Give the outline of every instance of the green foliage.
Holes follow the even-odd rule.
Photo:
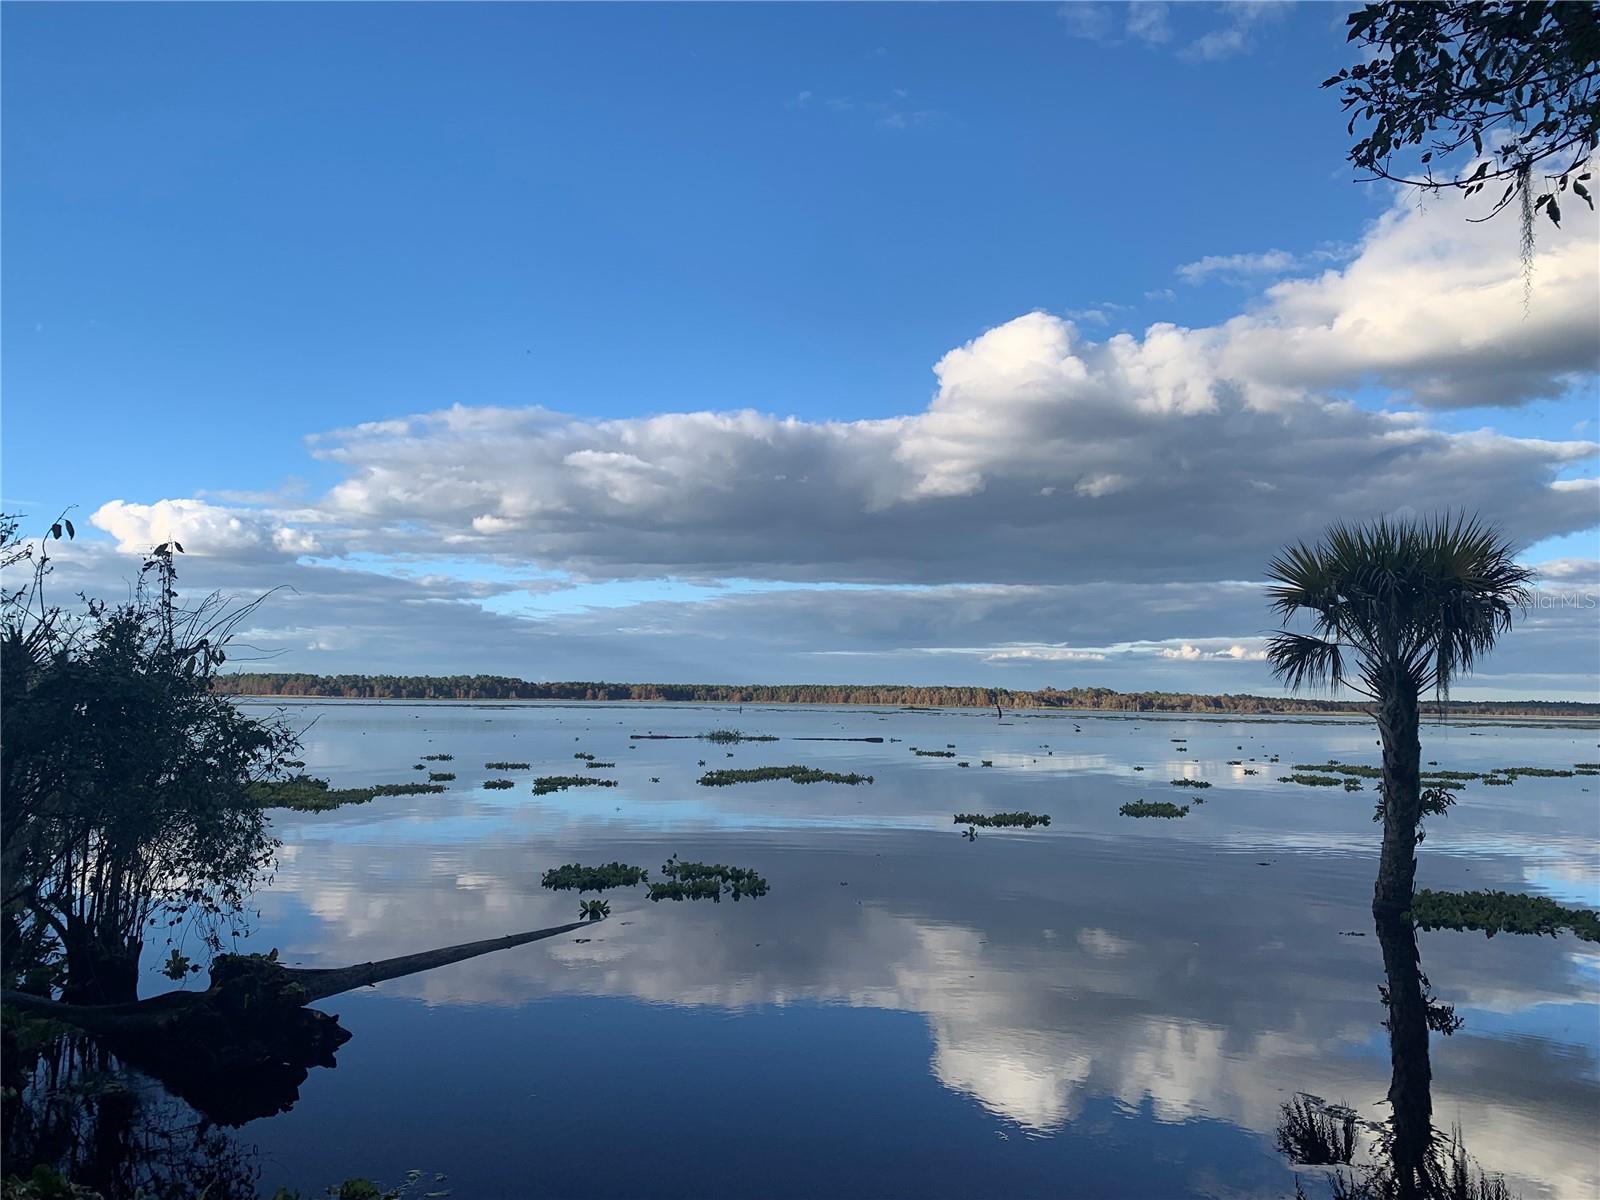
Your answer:
[[[487,790],[503,790],[515,787],[514,780],[499,778],[485,780],[481,786]]]
[[[915,747],[911,747],[911,752],[915,755],[921,757],[950,758],[955,758],[955,753],[951,751],[941,750],[922,750]]]
[[[873,776],[854,773],[836,773],[799,765],[742,769],[721,769],[709,771],[697,780],[703,786],[714,787],[745,783],[786,780],[799,784],[825,782],[855,785],[873,783]]]
[[[526,762],[498,761],[485,762],[485,769],[492,770],[524,770],[531,769],[531,764]]]
[[[1344,784],[1345,780],[1336,776],[1330,776],[1296,773],[1278,777],[1278,781],[1298,784],[1306,786],[1335,787]]]
[[[720,744],[731,744],[745,742],[771,742],[779,740],[775,735],[748,735],[734,729],[715,729],[699,735],[701,739]]]
[[[1352,136],[1360,123],[1367,129],[1348,151],[1351,164],[1374,177],[1405,182],[1435,193],[1447,188],[1471,195],[1495,181],[1507,181],[1492,211],[1499,212],[1520,194],[1525,215],[1542,208],[1556,225],[1561,217],[1554,192],[1530,199],[1535,169],[1551,162],[1555,169],[1544,176],[1566,189],[1571,175],[1600,142],[1600,21],[1593,3],[1523,2],[1519,0],[1436,0],[1430,3],[1370,3],[1348,16],[1349,40],[1360,46],[1363,60],[1324,81],[1323,88],[1338,87]],[[1572,191],[1593,208],[1584,172],[1571,181]]]
[[[609,903],[601,898],[592,900],[580,901],[579,916],[582,920],[596,921],[610,915]]]
[[[1569,929],[1581,940],[1600,943],[1600,913],[1590,909],[1566,908],[1545,897],[1497,891],[1448,892],[1423,889],[1414,894],[1410,912],[1412,919],[1423,929],[1482,930],[1488,937],[1500,932],[1554,936],[1562,929]]]
[[[1172,786],[1199,789],[1208,789],[1213,786],[1211,782],[1194,779],[1173,779],[1169,781]]]
[[[769,890],[768,882],[753,870],[678,860],[675,855],[660,869],[665,881],[649,884],[648,897],[651,901],[710,899],[717,903],[726,894],[736,901],[745,896],[756,897],[766,895]]]
[[[586,769],[614,769],[616,765],[615,762],[604,762],[595,760],[591,758],[585,762]]]
[[[553,890],[602,891],[614,888],[632,886],[648,881],[646,870],[614,861],[597,867],[588,867],[575,863],[547,870],[542,877],[541,886]]]
[[[104,1200],[101,1193],[72,1183],[49,1166],[41,1163],[34,1166],[32,1171],[26,1178],[9,1174],[0,1185],[0,1197],[4,1200]]]
[[[1274,559],[1268,566],[1273,611],[1285,620],[1301,614],[1311,619],[1312,633],[1279,632],[1269,641],[1267,654],[1274,672],[1295,689],[1311,685],[1348,686],[1378,702],[1401,688],[1413,699],[1432,689],[1443,695],[1456,675],[1467,672],[1511,625],[1513,612],[1528,604],[1530,571],[1516,562],[1514,548],[1493,529],[1463,515],[1411,520],[1380,519],[1365,525],[1335,524],[1314,548],[1301,542]]]
[[[452,772],[428,772],[428,781],[435,783],[441,783],[455,781],[456,775]]]
[[[1539,778],[1573,778],[1577,771],[1554,768],[1526,767],[1499,768],[1498,773],[1510,778],[1515,778],[1524,776]]]
[[[1170,819],[1183,817],[1191,810],[1189,805],[1179,806],[1170,802],[1148,802],[1141,799],[1134,802],[1123,804],[1118,811],[1120,815],[1139,818],[1149,817],[1166,818]]]
[[[1050,825],[1051,819],[1048,814],[1038,815],[1027,812],[1003,812],[991,815],[963,813],[954,815],[954,823],[978,827],[1010,828],[1014,827],[1027,828]]]
[[[423,761],[442,762],[452,761],[454,757],[453,754],[445,753],[436,753],[422,756]]]
[[[338,789],[331,788],[327,780],[301,774],[282,780],[255,783],[248,786],[247,793],[253,803],[264,809],[279,808],[305,812],[329,811],[346,805],[366,803],[377,797],[440,793],[447,789],[440,783],[400,783]]]
[[[1380,779],[1382,775],[1381,768],[1373,766],[1348,764],[1330,761],[1322,764],[1295,764],[1293,769],[1297,772],[1307,772],[1325,774],[1335,774],[1368,779]]]
[[[257,605],[231,606],[215,594],[185,606],[177,592],[176,542],[158,547],[143,564],[129,601],[117,606],[87,600],[82,611],[68,612],[48,601],[48,539],[35,548],[17,541],[15,521],[0,520],[0,561],[31,566],[31,579],[0,596],[0,772],[4,776],[0,828],[8,974],[65,954],[68,991],[90,988],[80,999],[132,999],[137,982],[137,961],[147,929],[190,923],[209,949],[243,920],[245,901],[262,873],[270,870],[278,845],[249,789],[252,781],[277,777],[297,747],[294,734],[280,723],[256,719],[210,689],[234,631]],[[67,521],[56,526],[70,538]]]
[[[534,778],[532,789],[533,795],[542,795],[560,791],[567,788],[593,786],[608,787],[617,787],[617,781],[587,776],[546,776]]]

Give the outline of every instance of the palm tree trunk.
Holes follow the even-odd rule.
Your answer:
[[[1415,689],[1396,679],[1385,691],[1377,716],[1382,741],[1383,841],[1373,903],[1374,914],[1381,916],[1410,909],[1415,876],[1417,836],[1421,816],[1420,777],[1419,701]]]
[[[1388,1193],[1398,1200],[1414,1200],[1431,1192],[1433,1140],[1427,997],[1424,991],[1414,926],[1397,912],[1377,916],[1377,931],[1385,963],[1387,1018],[1392,1074],[1387,1098],[1391,1107],[1389,1153],[1393,1185]]]

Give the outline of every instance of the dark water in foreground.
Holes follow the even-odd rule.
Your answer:
[[[307,769],[340,785],[409,780],[422,753],[454,753],[452,790],[313,815],[277,814],[284,860],[248,949],[278,948],[290,964],[338,965],[566,922],[576,916],[576,896],[539,888],[546,867],[618,859],[657,870],[669,855],[757,868],[772,894],[738,903],[648,903],[641,888],[609,893],[614,915],[590,933],[514,949],[324,1002],[353,1035],[332,1069],[313,1070],[291,1112],[246,1125],[233,1136],[256,1154],[263,1185],[319,1189],[354,1173],[394,1182],[412,1167],[454,1196],[1292,1196],[1294,1171],[1273,1145],[1281,1104],[1307,1091],[1381,1121],[1390,1065],[1378,988],[1385,975],[1368,908],[1378,840],[1371,784],[1360,794],[1277,783],[1292,763],[1378,761],[1370,723],[1233,720],[821,709],[332,703],[289,706],[306,734]],[[1423,972],[1466,1025],[1432,1043],[1435,1121],[1460,1127],[1473,1156],[1527,1197],[1600,1194],[1600,951],[1576,939],[1420,933]],[[1529,890],[1589,906],[1600,904],[1600,778],[1465,787],[1450,817],[1429,822],[1418,886]],[[1457,770],[1595,760],[1596,730],[1456,724],[1426,730],[1423,757]],[[696,787],[700,758],[710,767],[802,763],[875,775],[874,785]],[[614,762],[621,786],[531,796],[529,775],[575,773],[577,750]],[[1050,828],[959,836],[952,813],[1021,809],[1051,814]],[[699,741],[629,741],[631,732],[697,733],[727,725],[785,740],[723,748]],[[1183,820],[1132,820],[1116,812],[1131,799],[1189,801],[1204,798]],[[493,759],[532,761],[512,791],[483,791]],[[880,736],[900,743],[790,742],[794,736]],[[969,766],[910,754],[952,743]],[[1212,781],[1204,793],[1170,786],[1183,775]],[[1322,1179],[1301,1167],[1310,1196],[1327,1194]]]

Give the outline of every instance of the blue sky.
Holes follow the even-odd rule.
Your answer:
[[[510,590],[450,600],[504,616],[842,583],[900,588],[1069,583],[997,558],[982,569],[862,566],[904,543],[741,555],[763,528],[719,531],[719,549],[681,547],[623,520],[651,549],[612,556],[575,532],[639,500],[638,471],[671,469],[647,426],[612,430],[604,422],[744,410],[797,419],[806,438],[836,422],[919,417],[942,388],[931,369],[954,349],[1039,311],[1098,344],[1125,330],[1142,346],[1153,323],[1206,331],[1272,304],[1266,287],[1347,269],[1398,201],[1392,192],[1350,182],[1337,99],[1316,85],[1347,60],[1341,5],[1234,5],[184,5],[9,5],[4,11],[4,505],[40,515],[183,499],[253,528],[339,527],[312,552],[263,561],[217,539],[190,552],[253,565],[260,583],[307,570],[438,576]],[[494,519],[473,530],[419,499],[435,485],[371,490],[372,473],[422,480],[432,467],[399,466],[331,432],[451,409],[485,413],[540,405],[579,424],[513,435],[588,447],[563,463],[606,502],[578,521],[573,500],[502,465],[500,491],[529,493],[461,515]],[[1571,443],[1595,438],[1593,346],[1560,327],[1507,333],[1506,353],[1527,345],[1539,383],[1509,385],[1505,403],[1451,399],[1439,353],[1312,370],[1303,387],[1376,413],[1418,408],[1413,382],[1427,371],[1429,430]],[[1595,537],[1568,505],[1555,515],[1513,505],[1509,524],[1548,557],[1595,558]],[[994,468],[940,464],[894,504],[939,505],[951,494],[1000,493]],[[736,448],[694,449],[694,472],[742,471],[752,447],[776,447],[787,434],[746,430]],[[1135,487],[1127,471],[1084,469],[1061,487],[1089,498]],[[1546,480],[1593,478],[1594,457],[1567,451],[1545,463]],[[1164,576],[1155,561],[1074,574],[1073,581]],[[338,656],[340,669],[405,667],[384,657],[375,644]],[[110,517],[81,523],[89,541],[130,540]],[[1574,213],[1572,237],[1593,250],[1595,226]],[[286,643],[288,658],[311,670],[318,654]],[[432,427],[392,435],[415,445],[438,435]],[[990,626],[976,646],[1013,640]],[[549,673],[519,659],[508,673]],[[775,517],[770,538],[796,536]]]

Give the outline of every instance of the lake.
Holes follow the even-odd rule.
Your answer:
[[[1359,719],[1225,719],[1080,713],[594,704],[245,702],[304,727],[306,769],[339,785],[416,781],[420,756],[448,752],[455,779],[444,794],[386,798],[321,814],[274,813],[282,860],[244,949],[276,948],[291,965],[338,966],[575,920],[578,895],[539,887],[546,868],[618,860],[658,872],[669,856],[758,869],[771,894],[738,902],[648,902],[641,887],[607,892],[613,915],[590,929],[326,1000],[352,1035],[332,1069],[313,1068],[289,1112],[248,1123],[230,1136],[258,1165],[262,1187],[319,1190],[352,1174],[470,1197],[555,1196],[1278,1197],[1327,1194],[1318,1168],[1294,1167],[1274,1145],[1282,1105],[1305,1092],[1381,1121],[1390,1065],[1370,900],[1379,840],[1373,781],[1358,793],[1277,782],[1296,763],[1379,761],[1373,724]],[[1434,1120],[1523,1196],[1590,1197],[1600,1192],[1600,947],[1576,940],[1441,931],[1418,933],[1425,977],[1465,1024],[1432,1042]],[[1427,821],[1419,887],[1532,891],[1584,907],[1600,905],[1600,777],[1464,786],[1450,815]],[[1596,728],[1461,720],[1425,726],[1423,758],[1462,771],[1595,760]],[[704,769],[795,763],[872,775],[871,785],[762,783],[710,789],[695,782]],[[583,773],[576,753],[594,754],[620,786],[531,795],[531,776]],[[964,833],[952,814],[1018,810],[1050,815],[1049,827]],[[782,740],[732,745],[630,737],[729,728]],[[1129,819],[1118,807],[1139,799],[1196,803],[1183,819]],[[165,947],[149,946],[147,992],[173,986],[152,972]],[[500,759],[530,761],[532,771],[487,771]],[[480,787],[497,775],[518,780],[510,791]],[[911,748],[954,750],[958,758],[914,756]]]

